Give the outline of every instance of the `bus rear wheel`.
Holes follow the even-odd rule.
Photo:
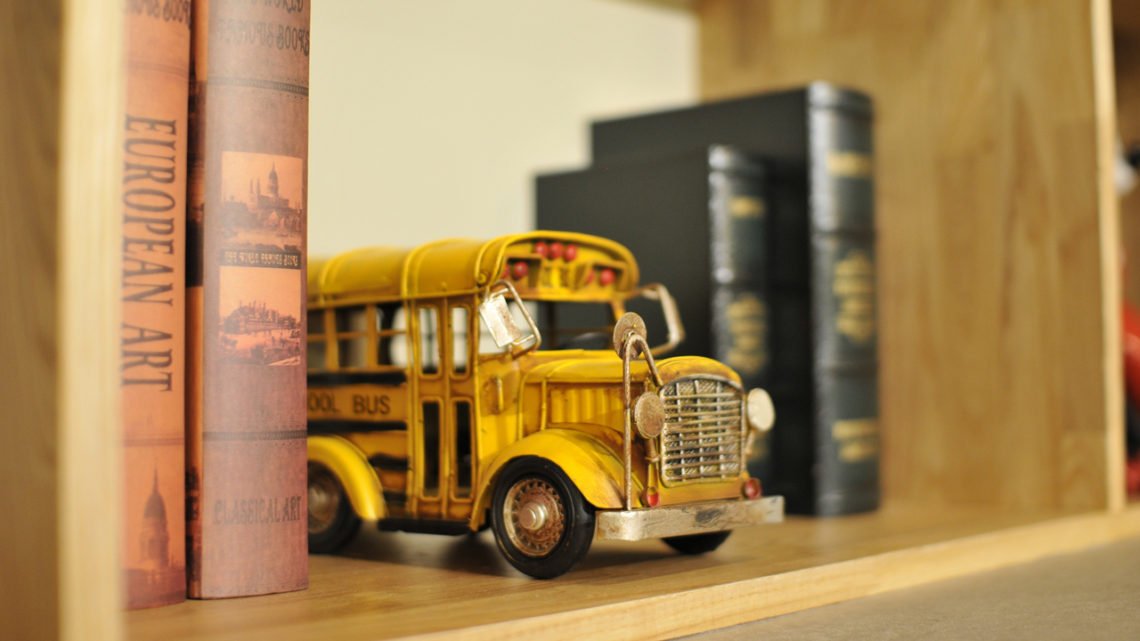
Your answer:
[[[551,462],[537,457],[523,457],[508,464],[502,472],[493,497],[491,520],[497,543],[504,556],[516,569],[534,578],[547,579],[562,575],[580,561],[588,551],[593,539],[595,521],[593,507],[587,503],[576,487],[559,467]]]
[[[311,553],[331,553],[339,549],[352,539],[361,526],[361,520],[354,512],[343,488],[333,473],[323,465],[310,462],[308,466],[308,546]]]

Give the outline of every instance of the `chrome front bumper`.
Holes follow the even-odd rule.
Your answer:
[[[599,510],[596,514],[596,539],[632,541],[730,530],[741,527],[782,522],[784,517],[784,501],[781,495],[752,500],[732,499],[632,510]]]

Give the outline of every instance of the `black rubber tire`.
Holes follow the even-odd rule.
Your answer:
[[[354,537],[360,528],[361,520],[355,513],[345,492],[334,474],[324,466],[309,462],[308,475],[310,485],[316,480],[318,475],[328,475],[336,484],[339,500],[334,517],[328,526],[322,530],[318,531],[309,530],[308,539],[308,548],[310,553],[321,554],[333,553],[340,549]]]
[[[688,555],[699,555],[714,551],[722,545],[730,535],[732,531],[723,531],[683,536],[669,537],[661,539],[668,545],[678,552]]]
[[[559,467],[550,461],[537,457],[529,456],[516,459],[507,464],[501,472],[494,491],[491,510],[491,523],[499,549],[508,562],[519,571],[534,578],[547,579],[558,577],[568,571],[584,557],[592,544],[595,528],[594,507],[587,502],[573,483]],[[566,524],[563,534],[553,550],[541,557],[530,556],[519,549],[511,542],[504,523],[504,505],[509,491],[514,484],[529,477],[547,480],[558,492]]]

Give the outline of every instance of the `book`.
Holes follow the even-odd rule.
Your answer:
[[[699,106],[594,122],[591,128],[593,160],[597,168],[726,142],[762,158],[768,175],[769,228],[766,250],[768,311],[772,362],[768,389],[776,406],[777,420],[771,436],[772,481],[765,490],[784,495],[790,512],[832,515],[873,510],[879,505],[879,447],[872,142],[873,107],[868,95],[824,83],[814,83],[806,87],[705,104]]]
[[[191,123],[188,291],[188,464],[189,596],[196,598],[229,597],[304,589],[307,584],[305,302],[309,37],[309,3],[199,0],[194,3],[190,116]]]
[[[745,390],[768,385],[769,356],[763,251],[767,211],[764,168],[758,160],[728,145],[711,145],[694,151],[574,171],[539,175],[535,184],[537,228],[576,231],[600,235],[626,245],[638,258],[642,283],[663,283],[677,302],[686,335],[673,354],[710,356],[731,366],[740,374]],[[629,305],[646,319],[651,345],[664,342],[667,326],[655,302]],[[767,434],[754,441],[748,468],[763,484],[770,481]]]
[[[186,597],[184,494],[185,246],[187,158],[187,105],[190,47],[189,7],[153,12],[134,2],[125,8],[126,66],[126,92],[122,125],[123,171],[121,185],[122,238],[121,320],[121,355],[120,378],[123,431],[124,497],[122,555],[127,608],[145,608],[180,602]]]

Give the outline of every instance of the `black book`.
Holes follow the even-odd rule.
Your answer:
[[[642,283],[664,283],[677,302],[685,330],[685,338],[673,354],[710,356],[732,366],[741,375],[744,388],[767,387],[769,359],[767,332],[768,316],[765,304],[763,251],[767,208],[763,167],[757,160],[729,146],[713,145],[692,152],[599,168],[539,176],[536,183],[537,224],[540,229],[580,231],[604,236],[626,245],[638,259]],[[632,302],[630,307],[645,316],[651,344],[663,343],[667,331],[659,310]],[[770,482],[766,438],[755,441],[749,461],[750,472],[764,483]]]
[[[873,510],[879,505],[879,447],[874,266],[874,232],[872,162],[872,105],[867,95],[821,82],[797,89],[594,123],[591,136],[595,165],[599,170],[659,156],[697,150],[714,143],[728,143],[762,158],[767,175],[770,212],[764,256],[771,364],[767,386],[776,406],[777,421],[771,437],[772,480],[766,490],[784,495],[790,512],[830,515]]]

